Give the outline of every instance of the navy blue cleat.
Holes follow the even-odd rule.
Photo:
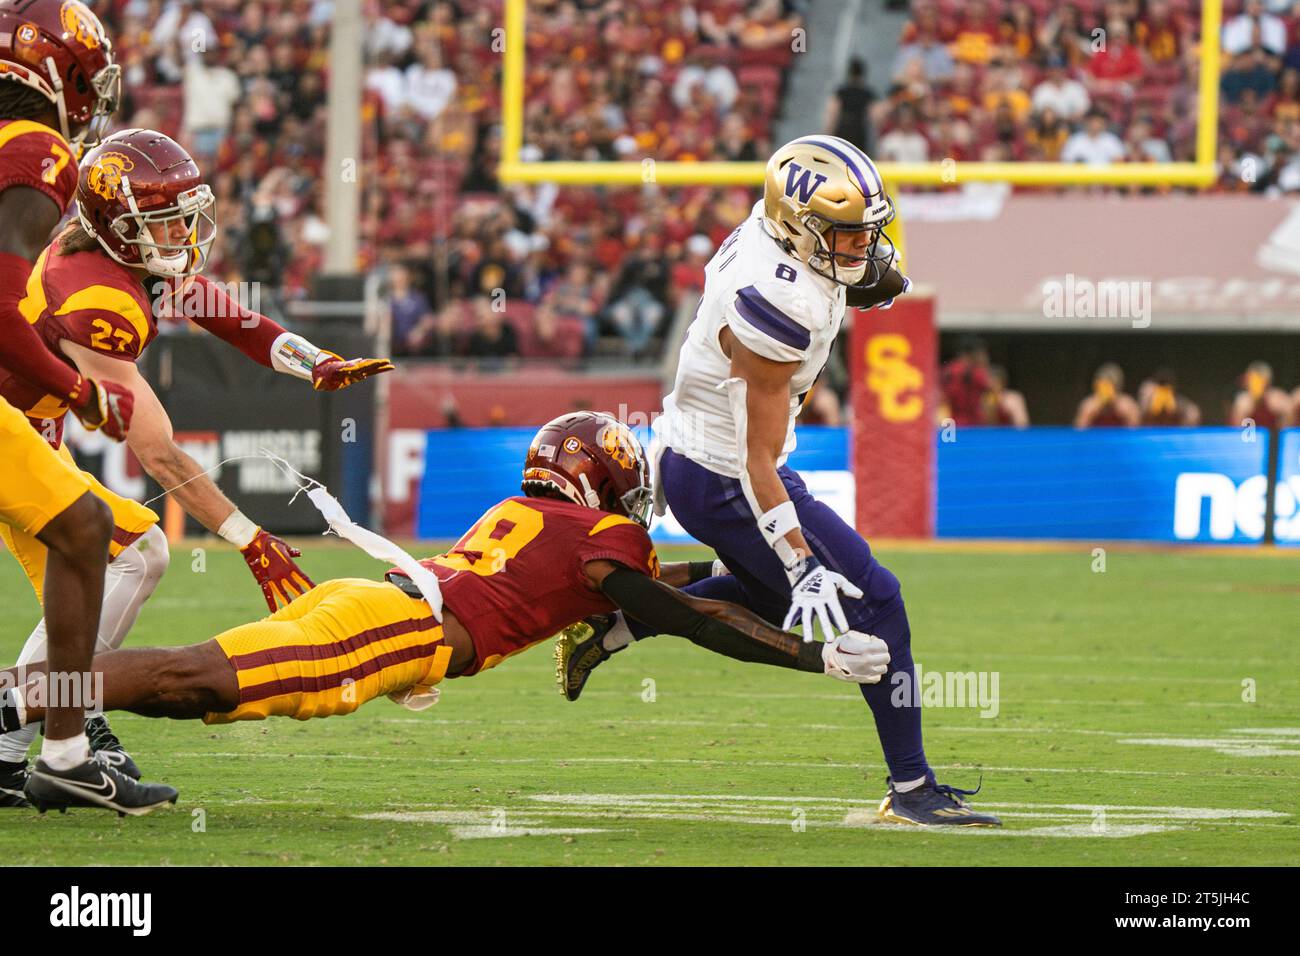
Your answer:
[[[931,773],[921,786],[904,793],[896,792],[891,778],[886,778],[889,789],[878,810],[878,817],[883,822],[923,826],[950,826],[999,827],[1003,824],[998,817],[973,810],[962,798],[978,793],[980,787],[968,791],[937,783]]]

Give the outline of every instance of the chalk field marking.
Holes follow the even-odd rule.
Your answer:
[[[940,832],[946,835],[969,835],[980,836],[1052,838],[1122,838],[1148,835],[1177,830],[1182,828],[1153,824],[1108,824],[1103,828],[1096,828],[1090,823],[1082,823],[1021,829],[1013,829],[981,827],[910,827],[882,823],[871,816],[856,812],[846,816],[844,825],[862,827],[869,826],[888,827],[890,832],[922,832],[930,834]]]
[[[608,829],[602,828],[503,827],[481,826],[454,826],[450,828],[451,836],[460,840],[523,837],[552,836],[565,836],[615,832]]]
[[[882,832],[917,831],[934,832],[930,829],[881,823],[875,815],[875,800],[798,795],[666,794],[552,793],[527,796],[532,809],[511,814],[509,826],[493,817],[501,813],[500,807],[389,811],[355,815],[357,819],[448,825],[455,839],[621,832],[627,828],[556,826],[552,823],[625,823],[638,820],[774,827],[789,827],[797,810],[806,826],[819,828],[880,827]],[[941,833],[974,831],[988,834],[1053,838],[1122,838],[1182,830],[1194,825],[1279,826],[1268,821],[1287,819],[1288,813],[1263,809],[1087,804],[983,802],[979,806],[996,811],[1009,820],[1032,825],[1008,829],[966,828],[940,829]],[[1106,823],[1098,827],[1095,816],[1104,810]]]
[[[1287,727],[1283,728],[1247,728],[1228,730],[1224,736],[1212,737],[1138,737],[1127,735],[1117,743],[1128,745],[1158,746],[1213,750],[1222,755],[1238,757],[1285,757],[1300,756],[1300,728]]]

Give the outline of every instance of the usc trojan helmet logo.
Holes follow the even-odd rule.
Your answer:
[[[631,470],[635,468],[634,459],[636,454],[629,440],[624,426],[616,423],[606,427],[601,434],[601,442],[603,450],[619,465],[624,469]]]
[[[76,40],[89,49],[96,49],[100,47],[104,39],[103,27],[93,13],[79,0],[66,0],[60,11],[61,21],[65,31],[74,36]]]
[[[126,155],[115,152],[107,152],[100,157],[87,173],[87,184],[92,191],[107,200],[114,199],[121,184],[123,175],[134,168],[134,162]]]

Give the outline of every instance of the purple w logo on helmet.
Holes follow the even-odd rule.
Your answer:
[[[806,169],[794,162],[790,162],[788,166],[787,182],[785,188],[786,197],[793,197],[798,190],[798,201],[802,203],[808,203],[819,186],[829,178],[822,174],[814,174],[811,169]]]

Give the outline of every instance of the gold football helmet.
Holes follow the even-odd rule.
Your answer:
[[[768,230],[786,251],[820,274],[840,284],[855,288],[870,288],[883,279],[895,256],[894,247],[882,231],[895,217],[894,204],[885,191],[879,172],[864,152],[846,140],[828,135],[810,135],[795,140],[779,148],[768,162],[765,175],[764,210]],[[836,234],[866,233],[866,249],[836,250]]]

